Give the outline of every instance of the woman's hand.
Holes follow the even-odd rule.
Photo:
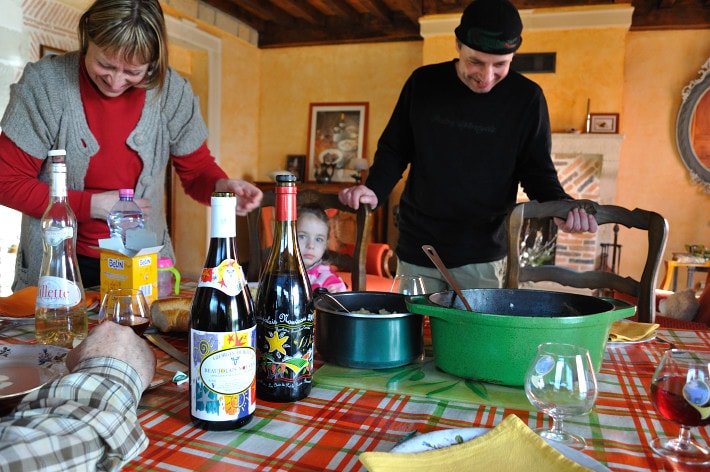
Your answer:
[[[237,215],[243,216],[260,206],[263,195],[262,191],[251,183],[242,180],[232,179],[221,179],[216,182],[215,187],[215,192],[233,192],[237,197]]]
[[[118,190],[92,194],[91,201],[90,216],[93,218],[106,220],[109,212],[113,206],[119,199],[119,194]],[[145,218],[150,214],[152,207],[151,201],[147,199],[134,199],[134,202],[142,209]]]

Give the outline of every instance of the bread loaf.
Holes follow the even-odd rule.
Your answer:
[[[151,318],[152,324],[162,332],[185,332],[189,331],[189,321],[192,301],[190,298],[178,297],[171,297],[158,300],[152,303],[151,308]]]

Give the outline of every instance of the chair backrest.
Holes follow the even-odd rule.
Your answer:
[[[639,321],[652,322],[655,318],[655,288],[659,269],[668,234],[668,223],[659,213],[640,209],[629,210],[615,205],[601,205],[588,200],[571,201],[529,202],[517,205],[508,217],[508,257],[505,287],[517,288],[521,282],[553,281],[563,285],[579,288],[600,289],[611,289],[637,298],[637,313]],[[644,268],[640,278],[624,277],[612,272],[596,270],[581,272],[558,266],[549,265],[520,267],[520,235],[525,219],[557,217],[566,218],[569,211],[580,206],[590,213],[594,213],[598,224],[616,224],[647,231],[648,251]]]
[[[326,210],[331,209],[356,214],[356,231],[355,246],[353,254],[352,281],[352,291],[362,291],[366,289],[366,274],[367,248],[371,235],[373,222],[372,211],[369,205],[361,205],[358,211],[340,203],[337,193],[323,193],[309,189],[297,192],[297,205],[303,205],[316,203]],[[247,281],[258,281],[262,268],[262,233],[264,229],[261,216],[262,207],[273,207],[275,203],[275,194],[273,190],[264,191],[261,207],[254,210],[247,215],[247,221],[249,236],[249,247],[250,255],[247,273]]]

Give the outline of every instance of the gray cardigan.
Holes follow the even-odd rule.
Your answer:
[[[49,149],[65,149],[67,153],[67,185],[70,190],[83,190],[85,177],[91,157],[99,151],[99,145],[88,126],[79,90],[79,52],[74,52],[59,56],[51,56],[27,65],[19,82],[11,86],[10,101],[0,124],[3,132],[22,150],[36,158],[44,160]],[[170,155],[182,156],[193,152],[203,144],[207,137],[207,129],[199,109],[199,104],[188,82],[173,70],[169,68],[162,92],[147,90],[145,103],[139,122],[125,143],[138,154],[144,164],[135,189],[135,197],[151,199],[153,211],[147,221],[147,228],[155,233],[165,246],[162,255],[173,256],[164,210],[164,191],[165,173]],[[13,290],[37,284],[42,257],[42,243],[39,219],[23,214]],[[50,167],[45,161],[37,178],[49,184]]]

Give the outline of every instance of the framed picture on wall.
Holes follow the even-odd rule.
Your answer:
[[[290,172],[297,177],[297,182],[304,182],[305,177],[306,157],[305,155],[287,155],[286,162],[286,170]]]
[[[355,182],[363,163],[366,145],[368,110],[368,102],[349,102],[347,103],[314,103],[310,104],[309,119],[308,151],[306,166],[306,180],[321,182]]]
[[[590,113],[590,133],[618,133],[618,125],[619,113]]]

